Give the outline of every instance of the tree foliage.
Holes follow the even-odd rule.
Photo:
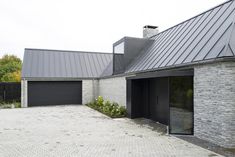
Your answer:
[[[20,82],[21,78],[21,72],[19,71],[14,71],[16,72],[8,73],[7,73],[4,75],[3,76],[1,79],[2,82]]]
[[[20,82],[21,77],[21,73],[22,61],[17,57],[13,55],[4,55],[0,60],[0,80],[3,82]]]

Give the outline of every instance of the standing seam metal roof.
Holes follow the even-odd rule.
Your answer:
[[[224,57],[234,57],[235,53],[235,26],[234,22],[235,14],[235,4],[234,0],[229,1],[224,3],[203,13],[188,20],[166,30],[151,38],[155,39],[152,45],[147,48],[144,52],[133,61],[127,69],[125,73],[146,71],[156,69],[169,67],[186,64],[190,64],[194,62],[203,61]]]
[[[203,62],[223,58],[235,58],[235,0],[231,0],[224,3],[192,18],[183,22],[164,31],[151,38],[154,39],[153,43],[144,48],[126,69],[126,73],[149,71],[180,66],[188,65],[203,61]],[[22,78],[97,78],[112,75],[113,64],[112,63],[113,57],[111,53],[91,53],[76,51],[47,50],[39,49],[25,49],[24,61],[22,71]]]
[[[95,78],[99,77],[104,74],[107,67],[111,63],[113,58],[111,53],[103,53],[72,51],[51,50],[35,49],[25,49],[23,66],[22,71],[22,78]],[[106,73],[106,75],[110,75],[110,72]]]

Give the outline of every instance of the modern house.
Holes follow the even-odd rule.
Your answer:
[[[159,33],[156,26],[145,26],[143,31],[144,37],[142,38],[125,37],[113,44],[113,53],[94,53],[70,51],[31,49],[25,49],[25,51],[22,74],[22,107],[50,105],[71,104],[84,104],[95,99],[99,95],[103,96],[104,98],[126,106],[130,118],[145,117],[169,126],[169,133],[176,134],[193,135],[200,138],[214,143],[224,147],[231,148],[235,148],[235,0],[230,0],[224,3]]]

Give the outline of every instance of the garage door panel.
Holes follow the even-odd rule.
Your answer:
[[[55,105],[74,104],[81,104],[82,102],[82,82],[80,81],[66,82],[61,82],[53,81],[55,82],[50,81],[46,82],[44,81],[39,82],[31,81],[33,82],[28,82],[28,102],[29,106],[36,106]]]

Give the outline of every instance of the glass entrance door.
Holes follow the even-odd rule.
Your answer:
[[[170,126],[169,130],[171,134],[193,134],[193,77],[191,76],[182,76],[178,77],[170,77]]]

